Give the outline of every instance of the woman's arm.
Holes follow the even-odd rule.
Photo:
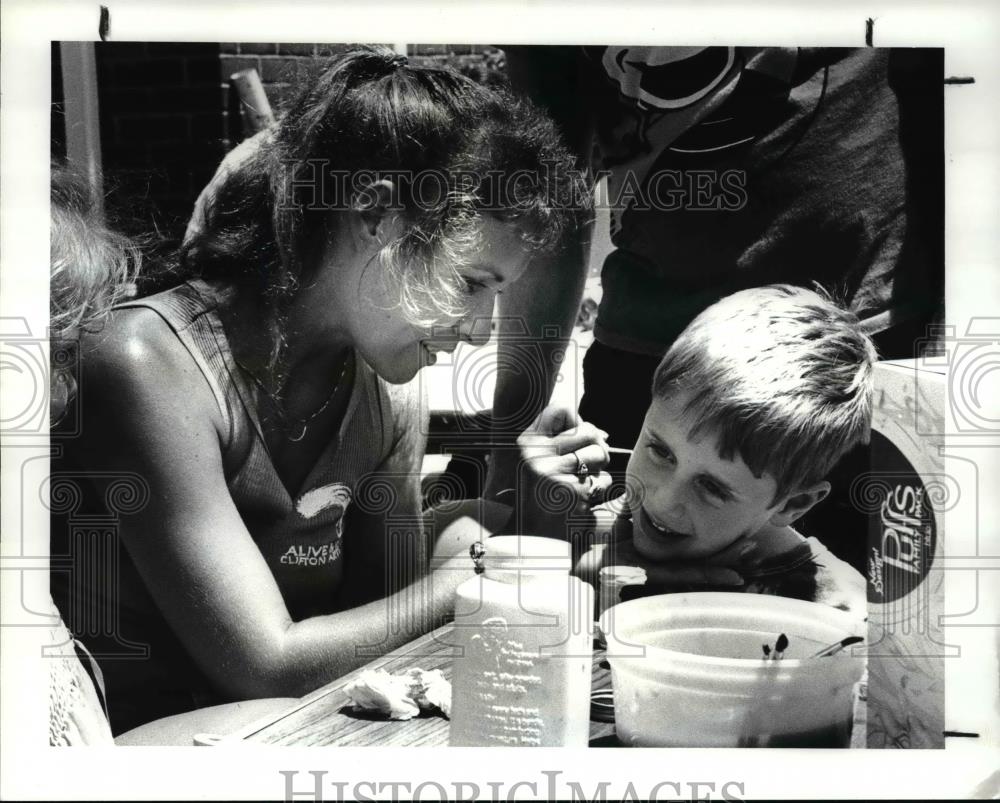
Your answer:
[[[199,667],[221,691],[235,698],[301,695],[370,660],[371,655],[358,653],[357,645],[374,645],[383,653],[412,640],[427,623],[427,617],[410,617],[394,630],[386,627],[386,611],[402,608],[402,600],[379,601],[334,614],[292,622],[275,579],[232,502],[225,480],[220,443],[223,421],[209,387],[185,349],[154,312],[118,312],[101,335],[95,352],[86,355],[81,397],[84,419],[83,461],[93,471],[132,471],[149,484],[149,502],[140,512],[121,517],[120,535],[157,605]],[[425,575],[416,583],[435,611],[448,608],[454,586],[464,577],[467,560],[458,560],[434,573],[444,581],[430,583]],[[413,588],[397,592],[412,597]],[[426,549],[418,559],[426,564]]]

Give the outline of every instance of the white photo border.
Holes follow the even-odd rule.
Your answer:
[[[25,542],[36,546],[30,554],[47,555],[47,519],[41,507],[14,516],[21,489],[21,445],[4,442],[2,468],[2,596],[0,720],[0,797],[23,799],[238,799],[285,798],[287,771],[297,793],[312,789],[311,771],[322,772],[323,799],[378,793],[362,782],[409,781],[410,797],[417,783],[434,779],[453,794],[476,784],[488,796],[487,781],[506,782],[500,796],[545,797],[553,772],[563,797],[570,779],[591,795],[606,781],[607,799],[621,799],[630,781],[640,797],[661,782],[680,782],[683,797],[721,799],[724,787],[737,799],[966,797],[993,772],[1000,739],[996,627],[948,631],[950,643],[962,643],[964,655],[946,669],[948,711],[973,705],[983,712],[983,732],[978,740],[952,740],[940,751],[544,750],[342,748],[334,750],[250,746],[230,749],[168,748],[63,750],[46,746],[47,675],[39,671],[40,633],[8,626],[10,613],[29,600],[45,599],[47,572],[19,561]],[[994,317],[1000,291],[1000,128],[996,100],[1000,95],[1000,8],[989,2],[956,2],[941,7],[912,2],[769,3],[766,10],[737,2],[527,2],[333,2],[152,2],[109,0],[111,41],[350,41],[467,42],[863,45],[866,19],[873,17],[875,46],[944,46],[946,74],[974,76],[975,83],[946,89],[946,225],[948,322],[961,334],[974,317]],[[7,0],[2,6],[0,169],[0,318],[25,318],[32,333],[44,335],[48,323],[47,284],[50,41],[97,39],[98,3]],[[987,555],[998,556],[996,503],[980,492],[979,528]],[[1000,442],[985,443],[977,460],[981,491],[994,486]],[[998,609],[998,557],[980,572],[981,604]],[[424,799],[436,799],[434,786],[424,789]],[[996,395],[996,373],[985,385]],[[949,521],[947,530],[970,522]],[[3,383],[19,381],[4,371]]]

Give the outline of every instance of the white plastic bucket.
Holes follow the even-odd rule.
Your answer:
[[[603,613],[600,623],[606,638],[614,692],[617,735],[622,744],[638,746],[716,747],[758,746],[767,747],[840,747],[849,745],[853,708],[853,689],[864,671],[864,657],[851,655],[850,648],[830,657],[808,658],[820,649],[847,636],[863,634],[863,623],[846,613],[822,604],[766,595],[704,592],[645,597],[616,605]],[[786,634],[790,642],[781,661],[763,659],[762,644],[774,645],[780,632]]]

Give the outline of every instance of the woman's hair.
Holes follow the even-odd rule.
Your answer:
[[[398,193],[396,209],[408,224],[405,233],[381,252],[380,261],[400,287],[399,305],[411,322],[423,326],[462,314],[465,297],[458,272],[476,242],[477,222],[485,212],[517,222],[530,249],[552,248],[589,210],[590,188],[561,141],[554,125],[531,105],[503,90],[482,86],[450,69],[415,66],[385,47],[357,47],[334,59],[327,68],[310,79],[276,124],[260,138],[259,145],[218,176],[204,209],[205,218],[181,248],[181,273],[250,284],[279,321],[283,304],[314,267],[318,249],[325,240],[331,211],[363,203],[365,190],[381,178],[392,179]]]
[[[757,477],[769,472],[777,481],[777,498],[823,479],[846,451],[869,438],[873,398],[873,373],[877,354],[871,338],[861,330],[857,317],[818,292],[785,284],[745,290],[726,297],[701,313],[679,336],[655,371],[652,390],[654,400],[682,395],[687,398],[684,414],[692,418],[692,435],[716,436],[720,456],[729,460],[738,454]]]
[[[50,337],[57,340],[75,338],[80,330],[98,326],[114,304],[130,295],[141,263],[140,251],[130,239],[108,227],[86,179],[67,167],[53,162],[51,166],[50,194]]]

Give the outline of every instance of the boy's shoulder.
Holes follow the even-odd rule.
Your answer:
[[[863,575],[852,565],[837,557],[816,538],[811,537],[806,539],[814,556],[814,560],[821,570],[817,573],[817,601],[821,602],[857,615],[862,619],[867,617],[867,583]]]
[[[751,567],[741,567],[747,579],[746,591],[752,593],[766,593],[818,602],[852,613],[863,619],[867,614],[866,582],[863,576],[853,566],[837,557],[815,537],[804,537],[794,531],[798,538],[796,546]]]

